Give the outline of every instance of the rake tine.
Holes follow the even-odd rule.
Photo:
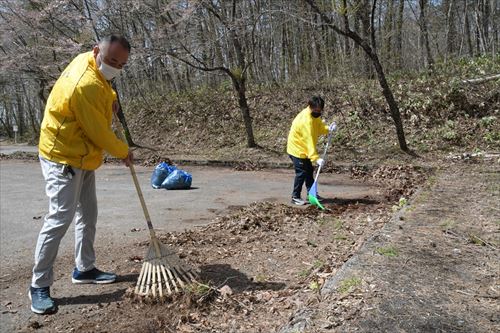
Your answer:
[[[162,298],[163,298],[162,282],[161,277],[161,273],[160,271],[162,266],[160,263],[157,268],[157,276],[159,292],[159,297]]]
[[[181,268],[179,268],[179,273],[184,280],[185,282],[189,284],[190,282],[190,278],[188,276],[186,271]]]
[[[192,282],[196,282],[196,276],[190,271],[187,272],[187,273],[189,277]]]
[[[153,261],[149,262],[147,276],[145,283],[146,288],[145,293],[145,295],[149,295],[151,292],[152,282],[152,278],[151,278],[153,266]]]
[[[184,288],[185,285],[181,278],[180,279],[179,274],[176,268],[173,268],[172,270],[175,277],[181,288]]]
[[[168,267],[166,270],[169,276],[170,280],[174,287],[176,292],[179,292],[179,290],[176,283],[175,284],[175,279],[173,275],[172,274],[171,270]]]
[[[150,266],[153,266],[151,270],[151,276],[153,280],[153,285],[151,287],[151,292],[153,293],[153,297],[157,298],[156,297],[156,267],[158,264],[155,259],[155,263],[152,265]]]
[[[150,263],[146,261],[143,266],[144,266],[144,273],[142,278],[143,278],[141,282],[139,293],[142,295],[144,295],[144,291],[147,279],[148,272]]]
[[[172,293],[168,279],[167,274],[166,274],[164,265],[159,266],[161,267],[161,271],[163,275],[168,292],[168,294],[171,294]]]
[[[146,265],[144,263],[141,268],[141,269],[137,283],[135,289],[135,293],[138,294],[139,292],[139,287],[140,289],[142,279],[143,279],[145,268]]]
[[[182,284],[183,288],[185,283],[189,283],[189,281],[186,277],[183,270],[179,267],[175,268],[176,271],[178,276],[178,279],[182,281],[183,282],[183,286]]]
[[[148,295],[150,289],[151,281],[151,269],[152,264],[150,262],[149,264],[147,273],[147,277],[146,282],[147,282],[146,286],[145,295]]]

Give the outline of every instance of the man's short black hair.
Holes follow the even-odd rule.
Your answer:
[[[308,106],[311,108],[320,108],[322,111],[324,108],[325,103],[324,101],[320,96],[312,96],[308,102]]]
[[[118,43],[129,52],[131,51],[131,46],[127,39],[124,36],[120,35],[112,34],[102,38],[101,42],[112,44],[113,43]]]

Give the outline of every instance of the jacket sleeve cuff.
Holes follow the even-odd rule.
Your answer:
[[[118,145],[116,148],[116,154],[113,154],[115,158],[124,159],[128,156],[129,152],[129,147],[124,143],[120,141],[119,140]]]

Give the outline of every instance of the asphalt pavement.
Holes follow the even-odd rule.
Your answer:
[[[135,167],[154,226],[160,231],[178,231],[210,223],[215,217],[256,201],[269,201],[289,203],[294,174],[292,170],[236,171],[230,168],[179,166],[193,175],[193,189],[168,191],[161,189],[153,189],[150,185],[150,177],[154,167]],[[0,162],[0,270],[12,268],[22,262],[31,263],[38,233],[42,225],[44,216],[48,207],[48,200],[45,194],[44,183],[39,163],[34,161],[4,160]],[[137,195],[128,168],[121,165],[105,165],[96,171],[96,177],[99,214],[96,247],[101,242],[131,242],[147,239],[146,225]],[[363,197],[374,192],[375,188],[351,180],[345,175],[323,174],[320,180],[320,195],[327,197]],[[74,251],[73,225],[68,231],[61,245],[60,252]]]

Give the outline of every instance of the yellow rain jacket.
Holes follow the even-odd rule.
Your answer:
[[[316,146],[319,136],[328,134],[328,128],[321,118],[315,118],[311,116],[311,109],[308,107],[301,111],[294,119],[289,133],[287,145],[287,153],[295,157],[303,159],[309,159],[314,163],[319,157]]]
[[[69,64],[58,79],[51,92],[48,99],[41,127],[39,150],[39,155],[48,160],[86,170],[96,170],[102,163],[104,150],[117,158],[126,158],[128,154],[128,146],[116,137],[111,128],[112,118],[112,104],[116,98],[116,94],[109,83],[102,75],[98,69],[92,52],[87,52],[79,55]]]

